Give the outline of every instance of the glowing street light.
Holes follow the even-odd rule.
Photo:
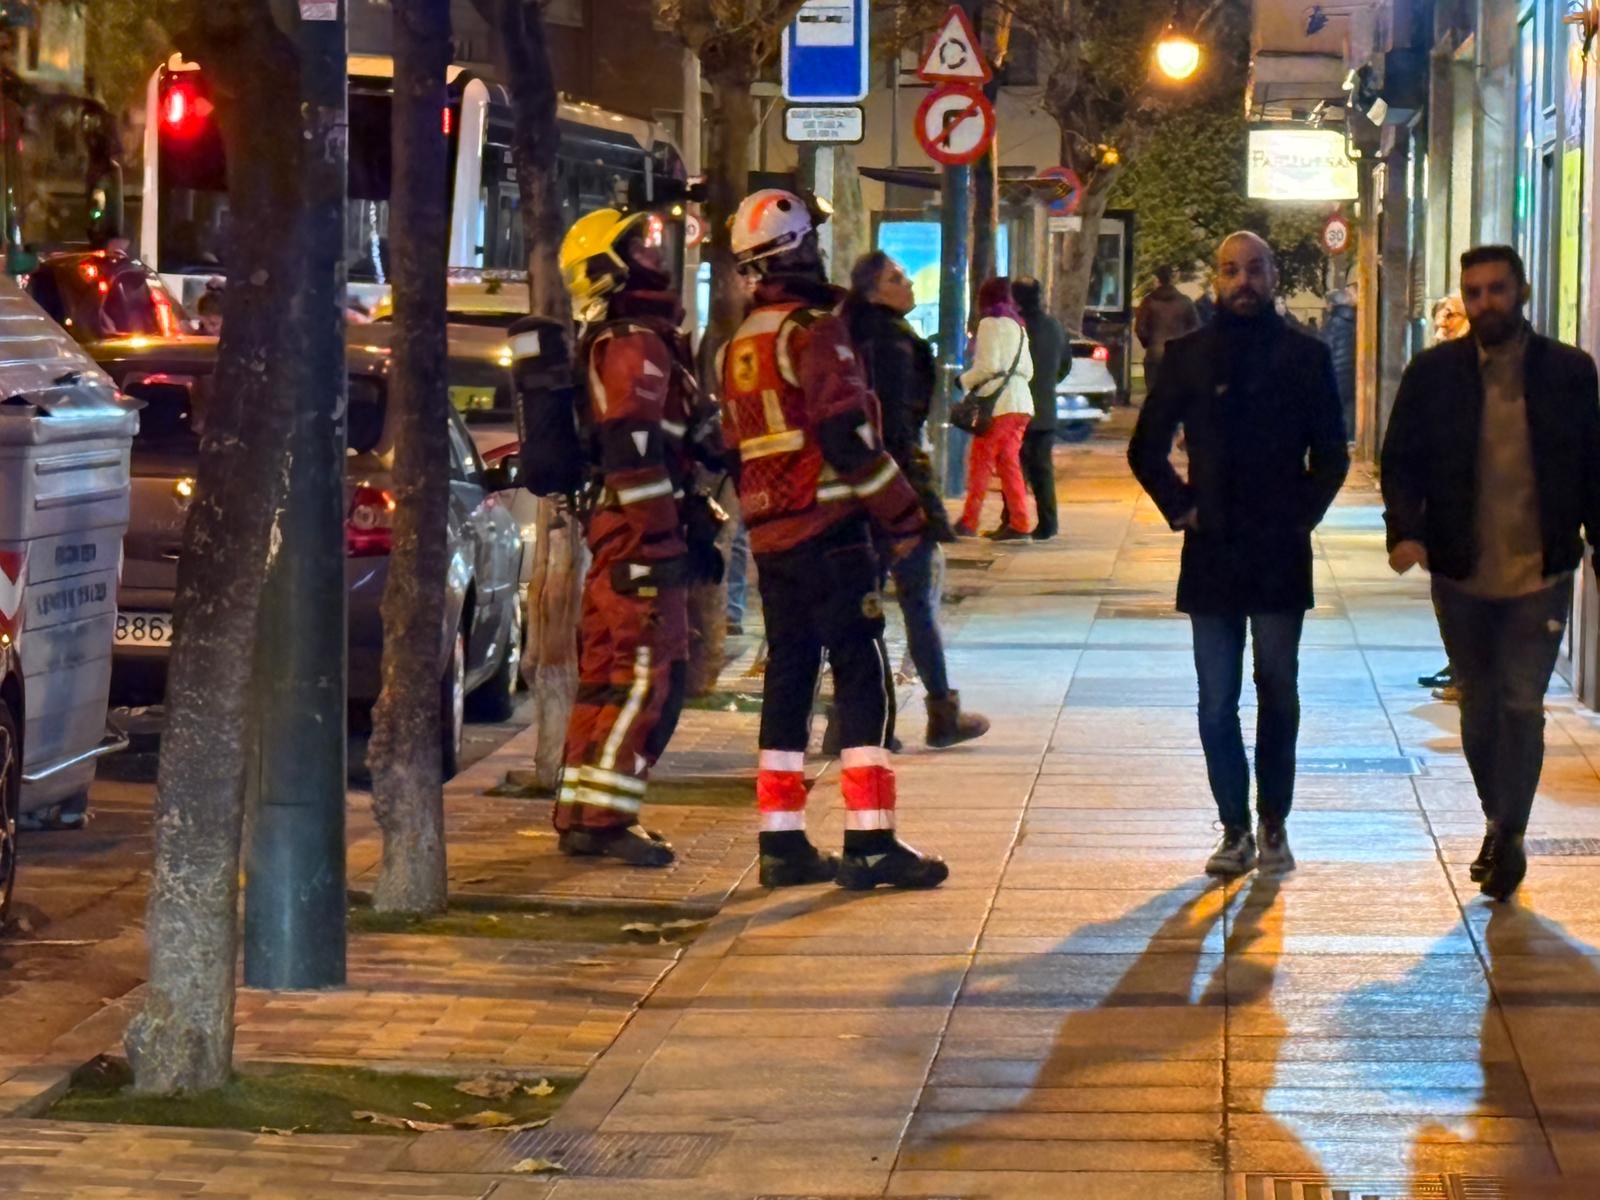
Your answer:
[[[1156,47],[1157,64],[1162,73],[1173,82],[1185,82],[1193,76],[1200,66],[1202,54],[1200,45],[1192,38],[1169,26]]]

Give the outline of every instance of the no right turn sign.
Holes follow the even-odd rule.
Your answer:
[[[916,114],[916,135],[925,152],[936,161],[948,166],[966,165],[980,158],[994,138],[996,118],[993,107],[982,93],[964,85],[948,85],[930,91]]]

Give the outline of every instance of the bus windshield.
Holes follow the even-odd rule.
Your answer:
[[[224,151],[199,71],[174,72],[164,79],[159,117],[156,268],[166,274],[224,273],[228,202]],[[346,275],[352,282],[381,283],[388,281],[387,233],[391,176],[390,92],[353,81],[349,95],[349,164],[345,246]]]
[[[0,86],[0,168],[3,172],[6,207],[5,238],[9,248],[40,250],[101,246],[120,233],[121,185],[114,123],[99,104],[79,97],[41,92],[6,74]]]

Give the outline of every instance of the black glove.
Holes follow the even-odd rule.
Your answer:
[[[718,585],[724,578],[726,564],[722,553],[713,540],[696,539],[688,541],[688,574],[692,583]]]

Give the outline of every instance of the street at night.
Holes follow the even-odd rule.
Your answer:
[[[1600,243],[1600,0],[0,0],[0,1200],[1592,1200],[1600,1191]]]

